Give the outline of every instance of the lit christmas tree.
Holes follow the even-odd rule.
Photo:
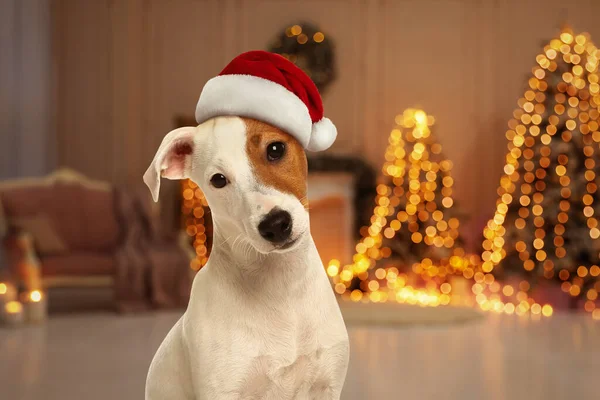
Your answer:
[[[592,312],[595,318],[600,318],[600,310],[596,309],[596,301],[600,287],[600,242],[598,177],[600,173],[599,147],[600,139],[600,90],[598,72],[599,52],[586,34],[574,35],[570,29],[564,29],[558,39],[552,40],[536,58],[537,63],[528,82],[528,88],[518,104],[506,134],[509,143],[495,216],[488,222],[485,233],[482,271],[501,277],[516,275],[523,277],[522,286],[528,288],[546,279],[558,281],[563,291],[570,294],[574,300],[584,298],[586,310]]]
[[[465,258],[464,250],[460,246],[460,238],[458,233],[459,221],[453,209],[451,168],[453,164],[442,156],[442,146],[435,140],[431,130],[435,119],[421,110],[409,109],[396,118],[397,126],[391,132],[383,166],[383,181],[377,187],[376,205],[370,226],[361,229],[363,238],[357,245],[352,264],[341,268],[338,261],[334,260],[329,264],[327,272],[334,279],[336,293],[351,296],[353,300],[359,300],[368,292],[368,299],[375,302],[393,299],[398,301],[428,305],[449,304],[451,286],[445,285],[447,276],[459,273],[470,279],[475,275],[474,266],[475,258]],[[425,285],[425,290],[416,288]]]

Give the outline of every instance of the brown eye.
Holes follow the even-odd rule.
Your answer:
[[[284,156],[285,152],[285,144],[281,142],[273,142],[267,146],[267,159],[270,161],[276,161],[280,159]]]
[[[222,174],[216,174],[211,177],[210,181],[212,185],[216,188],[222,188],[227,185],[227,178]]]

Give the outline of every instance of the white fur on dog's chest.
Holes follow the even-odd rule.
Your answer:
[[[313,293],[305,293],[292,301],[268,307],[243,298],[227,296],[228,286],[205,288],[203,276],[198,276],[194,283],[193,296],[183,322],[184,336],[189,347],[192,364],[200,365],[193,377],[197,391],[208,398],[257,399],[304,399],[327,398],[332,385],[339,381],[339,366],[345,366],[348,349],[347,334],[333,296],[328,296],[328,282],[320,280],[312,284]],[[212,277],[205,282],[215,282]]]
[[[146,390],[146,400],[160,400],[168,398],[179,400],[339,400],[348,364],[349,348],[347,332],[336,300],[321,262],[311,240],[303,259],[297,259],[297,263],[261,265],[258,274],[237,273],[216,250],[207,264],[196,276],[188,309],[167,336],[156,354],[149,371]]]
[[[200,344],[197,350],[205,361],[202,363],[204,371],[197,381],[204,386],[199,392],[205,394],[207,398],[226,398],[230,396],[237,399],[307,399],[312,398],[310,394],[331,384],[332,378],[329,369],[334,352],[342,353],[338,349],[325,347],[317,344],[316,336],[309,347],[304,345],[292,336],[282,336],[276,341],[265,339],[268,333],[261,337],[246,333],[243,337],[237,334],[217,335]]]

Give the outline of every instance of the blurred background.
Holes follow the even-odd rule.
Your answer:
[[[599,239],[597,177],[600,172],[598,53],[600,3],[593,0],[551,1],[531,0],[351,0],[0,0],[0,307],[0,384],[8,399],[142,398],[146,371],[158,345],[185,308],[193,275],[208,261],[212,244],[210,212],[202,193],[193,182],[165,182],[159,204],[152,203],[141,178],[165,134],[176,127],[194,124],[194,109],[203,85],[240,52],[259,49],[280,53],[306,71],[322,92],[326,116],[336,124],[339,138],[329,151],[309,155],[309,194],[312,232],[348,325],[353,353],[343,399],[397,398],[448,399],[590,399],[598,396],[594,378],[600,367]]]

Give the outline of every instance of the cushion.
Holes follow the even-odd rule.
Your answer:
[[[72,250],[77,250],[95,252],[102,252],[112,249],[118,244],[120,231],[114,207],[114,194],[112,190],[97,190],[76,184],[58,182],[52,186],[52,196],[43,206],[44,212],[51,217],[53,222],[61,224],[55,226],[60,235]]]
[[[11,218],[10,223],[17,230],[29,233],[33,238],[36,249],[40,255],[49,254],[58,254],[67,252],[68,248],[60,236],[55,229],[50,219],[45,214],[39,214],[32,216],[23,216]]]
[[[44,277],[51,276],[87,276],[110,275],[114,275],[116,270],[116,262],[114,257],[110,254],[90,252],[75,252],[64,255],[45,256],[42,260],[42,274]]]
[[[85,250],[101,252],[113,249],[119,244],[121,229],[117,216],[115,205],[115,191],[85,189],[81,194],[82,220],[85,238],[85,242],[81,244],[80,248]]]
[[[114,202],[114,192],[109,188],[98,187],[75,181],[60,181],[51,181],[39,184],[21,185],[6,187],[0,186],[0,192],[7,220],[11,220],[16,217],[29,217],[37,215],[42,211],[49,219],[58,235],[70,250],[101,252],[109,250],[118,245],[121,235],[121,230],[116,217]]]

